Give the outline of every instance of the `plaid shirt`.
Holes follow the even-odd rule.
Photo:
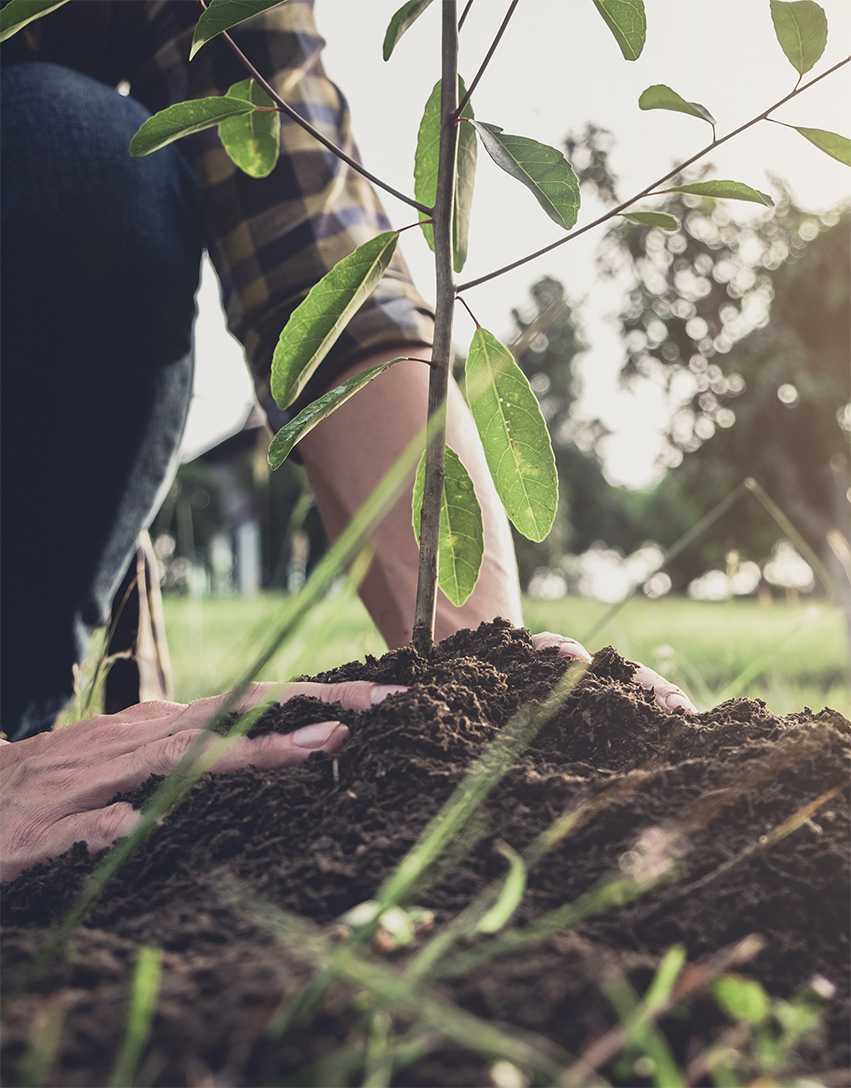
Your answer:
[[[194,166],[203,189],[207,247],[219,277],[229,328],[245,347],[258,399],[275,430],[289,417],[275,406],[269,389],[271,360],[281,329],[311,287],[345,255],[390,225],[372,187],[285,115],[281,116],[281,160],[267,179],[252,179],[235,167],[222,148],[215,128],[182,139],[178,145]],[[187,57],[200,5],[188,0],[76,0],[24,29],[2,46],[3,61],[42,60],[62,64],[114,86],[128,80],[133,96],[153,113],[175,102],[223,93],[248,74],[221,36],[207,43],[190,64]],[[292,0],[236,27],[232,34],[244,53],[284,99],[308,121],[352,157],[357,157],[345,99],[325,75],[319,57],[324,42],[313,23],[312,0]],[[306,403],[346,367],[376,350],[431,342],[433,321],[429,309],[414,288],[403,260],[397,256],[372,296],[362,306],[320,368],[300,403]]]

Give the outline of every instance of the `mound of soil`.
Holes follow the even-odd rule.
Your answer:
[[[294,699],[252,729],[285,731],[334,716],[348,723],[352,736],[335,760],[318,754],[286,774],[250,770],[200,781],[123,868],[60,953],[6,1010],[3,1047],[3,1084],[18,1084],[30,1037],[49,1020],[64,1025],[45,1085],[87,1086],[107,1084],[124,1035],[128,988],[139,944],[154,942],[164,950],[158,1007],[136,1082],[158,1086],[361,1083],[362,1073],[316,1066],[357,1035],[370,1001],[337,982],[292,1030],[279,1032],[281,1006],[312,977],[308,953],[284,947],[229,899],[233,876],[276,906],[311,920],[331,941],[340,940],[339,916],[375,893],[486,746],[521,708],[541,704],[568,666],[554,651],[534,652],[527,632],[499,621],[443,641],[427,661],[408,648],[341,667],[315,680],[361,679],[409,686],[367,713],[353,713],[308,699]],[[585,803],[584,816],[529,872],[526,893],[510,924],[510,932],[577,898],[612,873],[629,874],[676,857],[679,875],[648,894],[459,974],[438,963],[428,992],[557,1056],[578,1055],[619,1021],[600,984],[624,975],[641,994],[667,948],[681,941],[690,962],[705,961],[754,932],[763,936],[762,950],[734,969],[758,980],[773,997],[790,998],[816,974],[838,988],[826,1007],[823,1035],[801,1048],[795,1072],[826,1075],[825,1083],[847,1083],[837,1071],[848,1068],[848,791],[827,798],[780,843],[764,838],[807,805],[847,780],[850,725],[830,709],[777,718],[759,701],[736,699],[697,716],[663,714],[631,679],[633,668],[610,649],[597,654],[593,667],[504,776],[434,879],[414,892],[414,902],[433,911],[437,924],[451,919],[508,865],[499,843],[521,852],[562,813]],[[69,907],[99,860],[79,844],[56,861],[27,871],[5,889],[2,961],[7,994]],[[491,1058],[435,1035],[392,1076],[395,1085],[490,1085],[502,1082]],[[713,1001],[700,991],[661,1023],[681,1067],[730,1025]],[[385,933],[369,953],[385,970],[398,971],[428,936],[426,924],[412,945],[392,951]],[[616,1083],[641,1084],[642,1069],[622,1061],[601,1071]],[[404,1029],[406,1009],[391,1010],[394,1028]],[[156,781],[131,797],[140,808]],[[463,939],[451,955],[489,938]]]

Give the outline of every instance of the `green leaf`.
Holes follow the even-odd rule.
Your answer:
[[[245,173],[256,178],[266,177],[274,168],[278,160],[280,140],[280,120],[277,112],[256,111],[250,114],[228,118],[219,124],[219,134],[226,152],[233,162]],[[227,96],[250,102],[255,106],[274,107],[275,103],[265,90],[251,77],[228,88]]]
[[[406,31],[426,9],[432,0],[408,0],[392,17],[386,33],[383,45],[383,58],[386,62],[391,55],[396,45]]]
[[[575,224],[580,203],[579,183],[571,165],[557,149],[525,137],[505,134],[500,127],[473,120],[471,123],[475,126],[489,155],[504,170],[529,188],[541,206],[555,222],[567,230]]]
[[[674,231],[678,229],[680,225],[680,221],[674,216],[666,213],[656,212],[634,212],[632,213],[621,213],[621,217],[637,224],[653,227],[669,231]]]
[[[279,6],[288,0],[211,0],[199,18],[193,36],[189,59],[191,60],[206,42],[244,21],[271,8]]]
[[[129,147],[130,154],[137,157],[149,154],[178,139],[195,132],[218,125],[226,118],[248,114],[255,111],[255,106],[249,102],[226,96],[215,96],[175,104],[159,112],[146,120],[132,138]]]
[[[771,1012],[771,1002],[763,987],[756,981],[741,976],[729,974],[720,976],[712,984],[712,992],[720,1007],[736,1022],[745,1022],[756,1025],[763,1024]]]
[[[716,199],[735,199],[754,202],[771,207],[775,205],[771,196],[756,190],[743,183],[727,180],[710,180],[704,182],[680,185],[672,187],[664,192],[675,192],[706,196]]]
[[[791,126],[822,151],[846,165],[851,166],[851,139],[828,131],[814,128]]]
[[[828,34],[827,18],[823,9],[813,0],[794,0],[790,3],[783,0],[770,0],[770,11],[777,39],[784,53],[794,68],[802,75],[811,69],[821,56],[826,46]]]
[[[9,0],[8,4],[0,12],[0,42],[5,41],[28,24],[40,18],[59,7],[63,6],[68,0]]]
[[[500,843],[495,847],[508,861],[510,867],[498,901],[482,917],[474,929],[475,933],[494,933],[503,928],[519,905],[525,892],[526,884],[526,867],[521,856],[512,848],[505,843]]]
[[[455,195],[453,219],[453,266],[456,273],[462,272],[467,256],[469,227],[476,173],[478,142],[472,126],[467,124],[459,124]],[[462,112],[461,117],[472,120],[474,116],[472,105],[469,101]],[[467,92],[463,82],[459,77],[459,93],[461,97]]]
[[[547,536],[554,520],[558,503],[558,483],[554,455],[546,425],[528,381],[509,351],[486,330],[479,328],[475,332],[466,363],[466,390],[494,484],[508,516],[522,534],[535,541],[541,541]]]
[[[296,444],[317,425],[331,414],[357,392],[381,373],[406,357],[402,356],[387,362],[376,365],[350,378],[341,385],[331,390],[306,407],[284,426],[278,432],[271,441],[267,456],[270,467],[274,470],[280,467]]]
[[[284,409],[297,399],[309,379],[334,344],[353,315],[375,288],[391,260],[398,241],[397,231],[387,231],[363,244],[336,264],[312,289],[292,314],[281,334],[273,356],[271,378],[272,395],[280,408]]]
[[[639,108],[643,110],[662,109],[684,113],[704,120],[714,125],[716,120],[707,109],[699,103],[687,101],[671,88],[665,85],[659,84],[648,87],[641,95],[638,102]]]
[[[477,581],[484,553],[484,534],[482,516],[472,479],[457,454],[448,445],[445,449],[445,475],[440,517],[438,557],[438,585],[453,604],[460,607],[472,593]],[[420,527],[425,478],[425,453],[417,469],[412,502],[412,521],[418,545],[420,541]]]
[[[461,272],[467,257],[469,221],[474,186],[477,155],[477,141],[474,129],[467,125],[459,125],[453,227],[453,265],[455,272]],[[438,80],[427,102],[419,130],[414,164],[415,198],[430,207],[435,203],[436,194],[439,151],[441,109],[440,104],[441,84]],[[431,225],[422,225],[422,230],[430,250],[434,250],[433,229]],[[461,116],[472,119],[474,115],[471,105],[468,101]],[[466,92],[463,80],[459,78],[459,101]]]
[[[595,6],[610,29],[625,59],[633,61],[639,57],[644,47],[646,35],[646,16],[643,0],[593,0]]]

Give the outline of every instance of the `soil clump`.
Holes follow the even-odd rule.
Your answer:
[[[163,950],[161,989],[151,1034],[139,1067],[139,1082],[157,1086],[362,1083],[362,1068],[328,1082],[328,1059],[359,1031],[370,1002],[336,981],[300,1025],[282,1035],[274,1030],[282,1006],[313,974],[307,959],[234,906],[228,890],[234,878],[277,907],[308,919],[339,943],[341,915],[374,894],[506,722],[543,702],[569,666],[555,651],[534,652],[527,632],[500,621],[445,639],[427,661],[408,648],[340,667],[313,680],[361,679],[409,686],[369,711],[359,714],[303,697],[267,714],[251,731],[289,731],[311,722],[339,718],[352,734],[336,758],[315,755],[295,770],[210,776],[196,785],[110,883],[65,948],[8,1008],[4,1019],[3,1084],[17,1085],[36,1017],[60,1010],[61,1037],[45,1084],[67,1087],[107,1084],[124,1036],[127,994],[139,945],[153,942]],[[508,867],[500,843],[522,853],[562,812],[586,805],[578,824],[529,870],[526,892],[508,927],[517,929],[580,897],[612,874],[641,875],[674,859],[679,877],[640,897],[468,971],[453,974],[445,965],[477,942],[463,939],[435,971],[429,992],[562,1058],[578,1055],[619,1021],[600,983],[623,976],[641,994],[669,946],[682,942],[693,965],[757,932],[764,947],[734,970],[759,981],[772,997],[790,999],[816,974],[830,980],[837,994],[826,1004],[822,1036],[801,1048],[794,1073],[833,1076],[849,1066],[848,1011],[849,810],[847,788],[824,802],[783,840],[767,846],[764,837],[847,778],[851,725],[831,710],[776,717],[759,701],[737,698],[699,715],[664,714],[632,679],[632,666],[608,648],[505,774],[427,885],[416,889],[412,902],[433,912],[437,925],[449,921]],[[52,863],[35,867],[4,888],[3,975],[7,995],[102,859],[79,844]],[[395,1071],[393,1085],[493,1085],[493,1059],[443,1039]],[[661,1024],[681,1068],[730,1024],[710,997],[701,992]],[[401,969],[429,935],[424,930],[408,948],[372,952],[387,970]],[[600,1071],[615,1084],[649,1084],[624,1060]],[[156,780],[125,798],[142,807]],[[405,1027],[405,1010],[396,1010],[393,1025]]]

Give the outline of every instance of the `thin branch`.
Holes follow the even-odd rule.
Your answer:
[[[229,34],[225,32],[223,36],[231,48],[254,78],[279,105],[284,113],[336,156],[375,185],[410,206],[427,215],[431,216],[433,209],[400,192],[376,176],[322,134],[296,112],[275,90],[272,86],[259,72],[236,44]]]
[[[458,27],[459,33],[462,28],[469,12],[473,4],[473,0],[467,0],[467,3],[461,16],[458,23]]]
[[[517,6],[520,0],[512,0],[508,11],[471,85],[462,99],[455,113],[456,120],[461,115],[472,95],[498,45]]]
[[[433,224],[433,220],[430,218],[414,222],[397,229],[396,233],[400,234],[407,230]]]
[[[470,307],[467,303],[462,297],[458,296],[457,299],[467,311],[470,317],[473,321],[477,329],[481,329],[481,326]]]
[[[645,197],[700,158],[762,120],[772,120],[768,115],[776,109],[834,72],[851,61],[850,55],[806,84],[799,86],[763,112],[720,139],[715,139],[708,145],[636,194],[592,222],[537,251],[497,270],[476,279],[460,285],[456,289],[456,295],[506,273],[531,261],[576,238],[618,215],[637,201]]]

